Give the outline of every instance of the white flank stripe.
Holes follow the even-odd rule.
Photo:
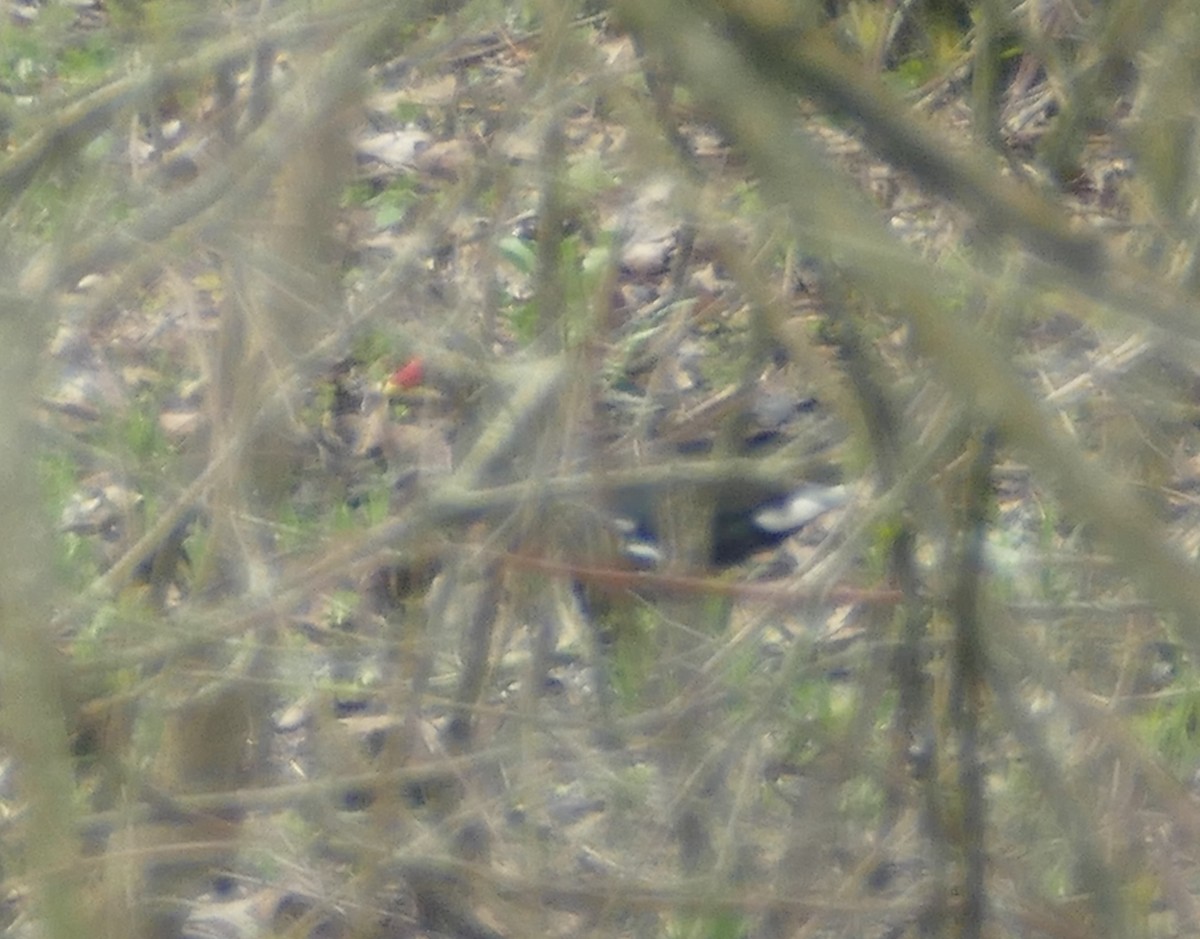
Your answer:
[[[801,527],[828,511],[845,504],[849,499],[849,492],[846,486],[829,487],[811,485],[795,490],[783,505],[763,507],[752,514],[754,523],[765,532],[781,532]]]

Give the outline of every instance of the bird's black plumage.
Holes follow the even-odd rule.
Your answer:
[[[809,484],[763,500],[749,507],[735,507],[718,504],[713,516],[711,548],[713,565],[720,567],[737,564],[759,551],[778,545],[824,513],[846,503],[847,494],[844,486],[829,487]]]
[[[778,545],[824,513],[845,503],[848,498],[846,487],[806,484],[790,490],[747,493],[742,490],[731,490],[716,496],[709,539],[709,561],[715,567],[728,567],[739,563],[759,552]],[[652,510],[643,500],[628,500],[631,504],[623,505],[617,524],[624,555],[638,566],[648,568],[657,566],[667,553],[659,539]]]

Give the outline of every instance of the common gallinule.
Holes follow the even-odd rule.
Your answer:
[[[709,544],[709,559],[712,566],[722,568],[738,564],[759,552],[778,545],[823,514],[846,503],[850,497],[847,486],[806,483],[791,489],[773,488],[752,485],[723,487],[714,494],[716,504],[712,510]],[[616,496],[618,514],[614,523],[621,539],[622,553],[638,567],[652,568],[661,564],[669,552],[660,542],[653,508],[645,498],[624,498]]]

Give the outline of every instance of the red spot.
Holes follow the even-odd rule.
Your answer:
[[[424,364],[422,358],[414,357],[394,372],[387,382],[389,388],[399,390],[409,390],[422,384],[424,377]]]

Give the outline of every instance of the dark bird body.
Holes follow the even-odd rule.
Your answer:
[[[848,496],[847,487],[806,484],[789,491],[753,491],[731,490],[717,494],[709,536],[709,561],[713,567],[722,568],[738,564],[759,552],[778,545],[823,514],[846,503]],[[622,537],[622,553],[639,567],[656,567],[663,561],[666,553],[659,538],[652,508],[642,499],[628,499],[621,505],[616,528]]]

